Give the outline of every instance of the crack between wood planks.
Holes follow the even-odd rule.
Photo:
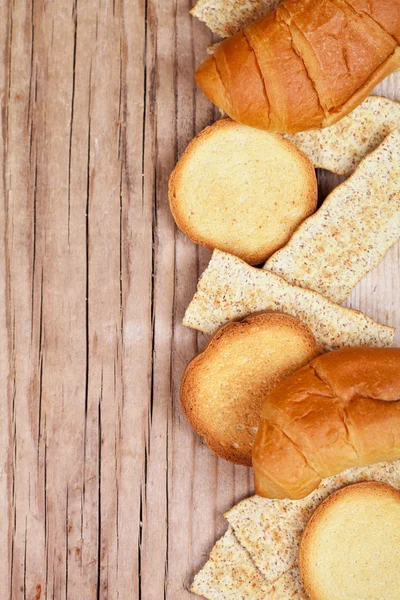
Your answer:
[[[41,275],[40,302],[39,305],[39,334],[38,355],[39,379],[38,420],[37,457],[39,463],[39,446],[41,434],[42,410],[42,397],[43,389],[42,391],[43,375],[43,268],[42,266]]]
[[[14,559],[15,540],[17,523],[16,498],[16,473],[17,451],[16,411],[16,393],[15,370],[15,322],[13,322],[12,339],[12,353],[13,375],[13,385],[12,408],[12,445],[13,449],[12,456],[12,499],[13,521],[11,545],[10,579],[10,597],[13,598],[13,581]]]
[[[157,183],[158,179],[156,166],[154,169],[154,189],[152,213],[152,252],[151,275],[151,293],[150,297],[151,307],[151,361],[150,384],[149,413],[148,411],[148,436],[147,440],[148,448],[147,448],[150,455],[150,434],[153,416],[154,394],[154,374],[155,352],[155,317],[156,313],[155,306],[155,283],[157,274],[156,267],[156,254],[157,240],[156,236],[157,226]]]
[[[115,467],[114,465],[116,476],[115,481],[116,487],[115,491],[116,497],[116,577],[118,582],[119,576],[119,550],[120,552],[119,538],[119,477],[118,451],[117,435],[115,434],[114,444],[115,460]],[[118,416],[119,433],[118,437],[120,437],[120,421]],[[119,588],[117,591],[117,600],[118,600],[119,596]]]
[[[101,511],[102,507],[101,486],[101,479],[102,471],[101,467],[102,451],[102,412],[101,414],[103,395],[103,367],[102,365],[101,374],[101,378],[100,395],[98,405],[98,536],[97,559],[97,589],[96,600],[101,600],[101,561],[102,557],[101,555],[102,533],[102,518]]]
[[[139,517],[139,525],[138,548],[138,600],[147,600],[142,598],[141,579],[142,575],[141,570],[141,556],[143,533],[143,487],[141,483],[140,490],[140,494]]]
[[[119,310],[120,328],[121,344],[124,345],[124,323],[123,300],[123,185],[122,187],[123,179],[123,161],[121,161],[120,174],[119,206]],[[123,352],[121,352],[121,367],[122,369]],[[122,389],[122,405],[124,398],[124,394]]]
[[[150,322],[152,339],[151,354],[150,358],[151,382],[148,415],[148,424],[147,439],[145,439],[143,474],[143,479],[140,486],[139,499],[138,549],[137,560],[138,586],[138,600],[147,600],[142,598],[142,558],[141,554],[142,550],[143,534],[143,507],[147,490],[148,452],[149,454],[150,432],[150,423],[152,414],[154,378],[154,279],[154,246],[155,242],[154,235],[154,225],[152,228],[152,262],[151,281],[150,285],[151,289],[151,307]],[[148,20],[149,0],[145,0],[144,5],[144,33],[143,56],[144,67],[143,70],[143,112],[142,135],[141,185],[141,208],[143,214],[145,202],[145,164],[146,142],[147,102],[147,59],[148,37]],[[153,207],[153,225],[156,216],[154,206]]]
[[[168,554],[169,546],[169,479],[170,475],[169,470],[169,451],[170,439],[169,441],[170,430],[169,425],[173,422],[174,408],[174,386],[173,381],[174,359],[173,355],[175,339],[175,315],[176,293],[176,225],[174,225],[173,242],[174,246],[173,261],[173,282],[172,303],[170,355],[169,374],[170,385],[169,394],[170,400],[167,411],[165,451],[166,461],[166,478],[165,485],[166,507],[165,523],[166,535],[165,560],[164,569],[164,600],[167,599],[168,590],[169,558]],[[174,146],[175,164],[178,158],[178,92],[177,88],[178,72],[177,47],[177,2],[175,0],[174,9],[174,66],[173,70],[174,88],[175,135]]]
[[[8,88],[8,100],[10,100],[11,94],[11,85],[12,81],[11,72],[11,55],[13,31],[13,3],[11,2],[9,3],[10,9],[10,23],[9,27],[8,48],[7,47],[8,55],[8,82],[7,80]],[[8,116],[8,106],[7,108],[7,118]],[[7,119],[7,126],[8,124],[8,117]],[[8,126],[7,131],[8,133]]]
[[[66,496],[66,505],[65,528],[65,536],[66,534],[65,544],[66,548],[65,553],[65,600],[68,600],[68,571],[69,563],[68,565],[69,555],[69,516],[68,512],[69,506],[69,494],[68,485],[67,483]]]
[[[52,579],[52,600],[56,600],[55,593],[55,566],[56,558],[55,554],[56,550],[54,546],[53,556],[53,560]]]
[[[121,119],[122,99],[123,85],[122,66],[123,56],[122,58],[123,53],[122,46],[122,36],[120,42],[119,65],[120,65],[119,72],[119,94],[118,117],[118,160],[122,159],[121,158],[121,148],[122,126]]]
[[[117,371],[119,372],[120,382],[120,396],[118,398],[117,426],[114,438],[115,474],[116,514],[115,526],[116,530],[116,578],[119,582],[120,552],[120,524],[119,513],[120,507],[119,484],[120,471],[119,458],[119,443],[121,439],[122,421],[125,403],[124,362],[124,290],[123,286],[124,250],[124,207],[123,184],[124,169],[127,173],[127,151],[126,128],[127,101],[126,94],[126,75],[124,67],[125,43],[123,21],[120,17],[119,24],[120,43],[119,50],[119,93],[118,116],[118,159],[120,163],[119,206],[120,213],[119,218],[119,317],[120,336],[117,345],[117,361],[114,360],[114,394],[117,398]],[[117,600],[120,596],[119,584],[117,590]],[[113,16],[115,16],[115,4],[113,0]]]
[[[76,73],[77,36],[77,27],[78,23],[77,17],[78,13],[77,8],[77,4],[78,0],[74,0],[72,16],[74,23],[74,43],[73,48],[72,71],[72,81],[71,102],[70,125],[69,140],[68,163],[68,194],[67,192],[68,200],[68,244],[70,244],[70,212],[71,208],[70,204],[71,186],[71,173],[72,151],[73,125],[74,121],[75,97]]]
[[[144,180],[146,137],[146,130],[147,108],[147,49],[148,41],[147,43],[148,29],[148,1],[150,0],[145,0],[144,13],[144,44],[143,55],[144,59],[143,80],[143,115],[142,138],[142,171],[141,175],[142,179],[142,188],[141,192],[142,204],[142,213],[144,208]]]
[[[83,519],[85,503],[85,488],[86,466],[87,436],[88,405],[89,387],[89,378],[90,342],[89,335],[90,331],[89,314],[89,295],[90,259],[89,255],[90,213],[90,189],[91,177],[90,170],[91,166],[90,162],[91,142],[91,92],[92,64],[90,64],[89,79],[88,114],[87,163],[87,183],[86,198],[85,221],[86,236],[85,257],[86,273],[85,296],[85,330],[86,338],[85,342],[86,346],[85,350],[86,358],[85,387],[84,425],[83,472],[82,495],[81,526],[81,539],[83,539]]]
[[[34,0],[31,0],[31,50],[30,71],[30,75],[28,97],[27,124],[28,126],[30,118],[31,118],[30,129],[30,134],[29,157],[29,161],[31,158],[32,140],[33,130],[33,120],[31,117],[31,110],[32,90],[32,83],[33,75],[34,67],[33,69],[34,46],[35,37],[34,32]]]
[[[43,482],[44,490],[44,528],[45,546],[46,552],[45,575],[45,596],[47,599],[48,589],[49,563],[49,551],[48,530],[47,521],[48,521],[47,498],[47,440],[46,421],[45,419],[44,428],[44,478]]]
[[[37,163],[35,160],[34,182],[33,191],[33,237],[32,260],[32,272],[31,295],[31,346],[33,341],[34,319],[34,301],[35,285],[36,263],[36,255],[37,233],[37,174],[38,170]]]
[[[9,142],[9,101],[11,94],[11,55],[13,32],[13,5],[9,1],[8,5],[7,28],[7,34],[5,42],[5,54],[8,62],[5,66],[5,91],[1,103],[1,116],[3,132],[4,148],[2,159],[2,177],[4,193],[4,215],[5,219],[4,236],[5,260],[6,317],[7,329],[11,334],[8,338],[8,350],[11,357],[7,389],[7,400],[11,405],[11,421],[9,427],[10,444],[7,454],[7,467],[9,466],[7,477],[8,495],[12,512],[12,521],[9,525],[10,529],[8,539],[8,551],[10,556],[9,581],[10,599],[13,594],[14,555],[16,528],[16,443],[16,413],[15,350],[15,325],[12,313],[12,297],[11,270],[9,244],[10,235],[9,228],[9,185],[7,169],[7,157]],[[9,474],[11,470],[11,479]]]
[[[196,134],[196,126],[197,104],[197,91],[198,89],[195,78],[193,77],[192,85],[193,93],[193,106],[192,137],[194,138]],[[194,19],[191,19],[190,22],[191,38],[192,56],[192,72],[195,73],[195,49],[194,38],[195,40],[194,31]],[[196,243],[196,281],[199,281],[200,275],[200,246]],[[196,354],[199,353],[199,338],[200,336],[198,331],[195,332]],[[192,6],[191,0],[189,0],[189,10]],[[176,152],[175,161],[178,161],[177,150]],[[176,121],[177,124],[177,118]]]
[[[26,600],[26,571],[27,551],[27,515],[25,518],[25,522],[24,543],[24,554],[23,575],[23,596],[24,600]]]

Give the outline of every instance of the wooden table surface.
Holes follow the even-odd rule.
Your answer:
[[[182,317],[210,254],[194,245],[176,229],[168,207],[167,182],[175,161],[195,133],[219,116],[194,84],[193,72],[212,38],[206,27],[188,15],[188,2],[169,0],[1,0],[0,5],[1,173],[0,236],[0,371],[2,390],[0,409],[0,545],[0,599],[189,600],[188,584],[216,539],[226,528],[221,512],[252,491],[252,472],[217,459],[191,430],[180,409],[178,394],[181,375],[186,364],[204,343],[203,337],[181,326]],[[382,264],[355,289],[349,303],[380,321],[400,326],[399,246],[392,247]],[[389,79],[379,91],[400,100],[400,76]],[[320,175],[324,192],[336,181],[332,176]]]

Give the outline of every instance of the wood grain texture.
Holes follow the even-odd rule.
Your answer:
[[[188,361],[205,344],[206,337],[182,327],[180,322],[210,255],[176,231],[167,203],[167,179],[178,157],[195,134],[219,116],[195,85],[192,74],[212,39],[205,26],[189,16],[189,2],[175,0],[4,0],[0,5],[1,178],[0,229],[0,371],[3,393],[0,408],[0,541],[4,552],[0,561],[0,596],[5,599],[186,600],[190,580],[225,527],[222,512],[253,490],[250,470],[218,460],[191,430],[180,409],[178,395],[181,375]],[[400,327],[399,246],[392,248],[381,265],[357,286],[347,303],[380,320]],[[395,74],[380,87],[381,93],[400,100],[400,76]],[[333,176],[320,173],[321,190],[324,194],[337,182]]]

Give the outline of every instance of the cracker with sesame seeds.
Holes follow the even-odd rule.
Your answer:
[[[207,562],[194,578],[190,591],[211,600],[232,600],[242,598],[254,600],[265,600],[271,592],[272,587],[261,574],[254,564],[246,550],[240,544],[230,527],[222,538],[218,540],[213,549]]]
[[[241,545],[246,549],[257,567],[268,581],[273,583],[290,569],[297,569],[298,548],[303,530],[307,522],[319,504],[330,494],[346,485],[362,481],[384,481],[395,487],[400,487],[400,461],[378,463],[364,467],[351,468],[337,475],[324,479],[316,490],[306,497],[300,500],[274,500],[253,496],[242,501],[224,514]]]
[[[283,0],[198,0],[190,12],[194,16],[205,23],[211,31],[224,38],[232,35],[248,26],[253,21],[276,9],[276,8]]]
[[[210,600],[259,600],[267,598],[274,600],[307,600],[308,597],[303,587],[298,567],[298,549],[304,527],[315,510],[330,494],[346,485],[363,481],[376,481],[385,482],[396,488],[400,488],[400,460],[349,469],[342,473],[323,480],[318,488],[307,497],[300,500],[271,500],[255,496],[243,500],[225,514],[229,524],[227,532],[215,545],[207,562],[196,576],[191,587],[191,591]]]
[[[293,143],[308,156],[315,168],[323,168],[339,175],[350,176],[363,158],[373,151],[391,131],[400,127],[400,103],[382,97],[370,96],[353,111],[335,124],[323,129],[316,129],[298,133],[285,135]]]
[[[185,314],[183,325],[212,334],[227,322],[247,316],[252,313],[268,310],[286,313],[298,318],[310,328],[320,346],[326,351],[345,346],[389,346],[393,343],[394,328],[379,324],[360,312],[337,305],[314,291],[289,284],[281,277],[273,273],[250,266],[239,258],[216,249],[198,284],[197,291]]]
[[[400,129],[391,132],[373,152],[363,159],[351,177],[332,191],[318,211],[302,223],[285,246],[272,255],[264,265],[264,269],[282,276],[289,282],[295,285],[313,290],[340,304],[346,299],[357,282],[378,264],[392,245],[400,239]]]

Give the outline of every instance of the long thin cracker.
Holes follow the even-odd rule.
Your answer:
[[[400,103],[382,97],[370,96],[363,103],[337,123],[325,129],[316,129],[298,133],[285,135],[293,143],[308,156],[315,168],[322,168],[340,175],[348,176],[352,174],[360,162],[380,144],[391,131],[400,127]]]
[[[225,514],[228,521],[241,545],[246,549],[257,567],[268,581],[273,583],[289,570],[297,568],[298,550],[302,533],[307,522],[319,504],[329,495],[345,485],[362,481],[384,481],[396,488],[400,488],[400,461],[384,462],[364,467],[353,468],[322,481],[319,487],[306,498],[299,500],[270,500],[255,496],[245,499]]]
[[[194,16],[204,22],[215,33],[222,37],[228,37],[248,26],[253,21],[276,9],[276,8],[283,0],[198,0],[190,12]]]
[[[290,283],[313,290],[340,304],[346,299],[357,282],[378,264],[391,246],[400,239],[400,130],[393,130],[373,153],[363,159],[351,177],[332,191],[319,210],[303,222],[286,245],[269,258],[263,268],[282,276]]]
[[[252,313],[265,310],[284,312],[298,318],[309,327],[324,350],[330,350],[345,346],[391,346],[395,329],[377,323],[361,312],[339,306],[315,292],[291,285],[274,273],[251,267],[238,258],[215,249],[208,267],[199,281],[197,291],[185,314],[183,325],[211,334],[228,321],[244,317]]]

